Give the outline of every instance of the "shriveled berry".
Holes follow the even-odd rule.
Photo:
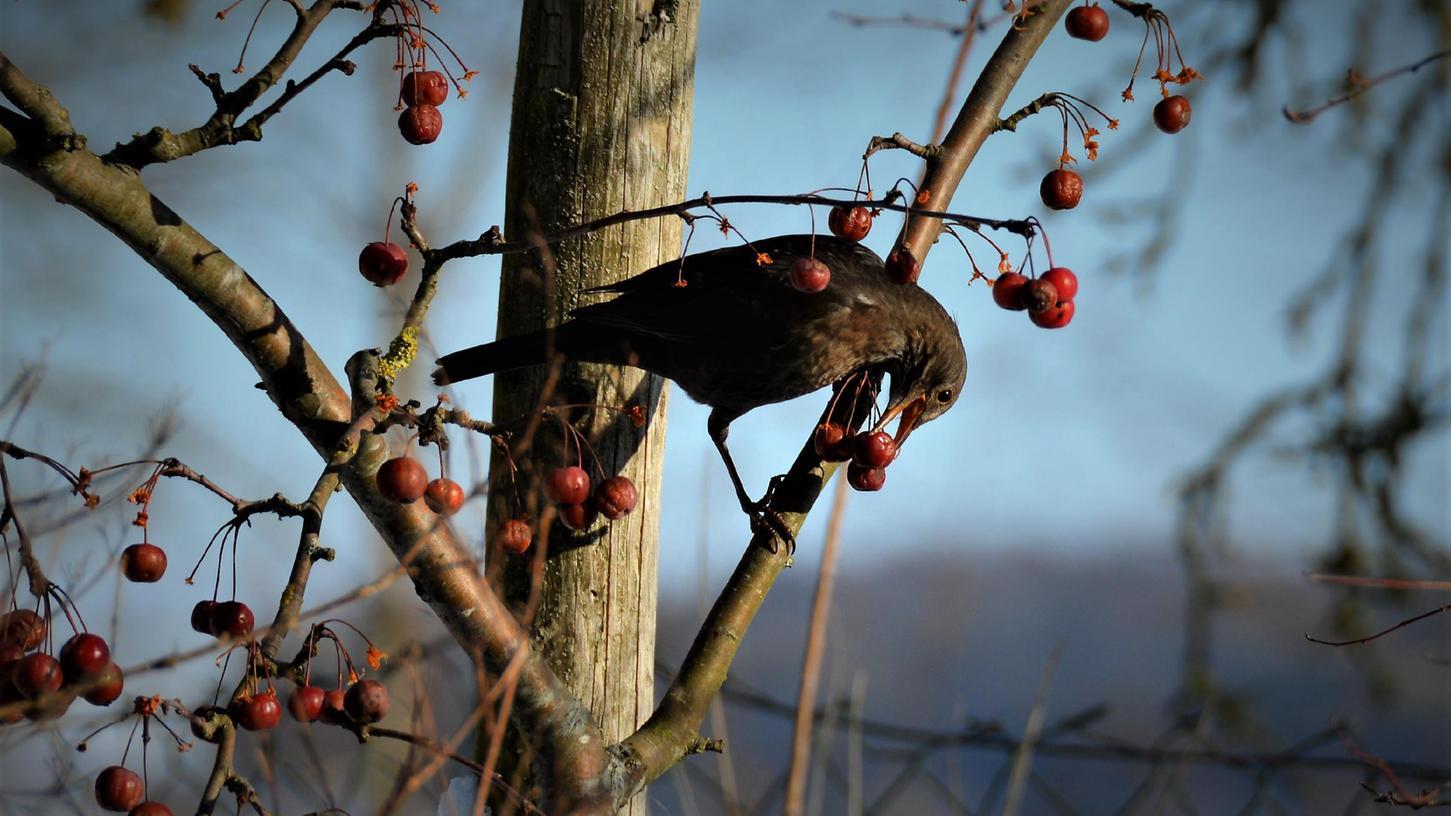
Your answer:
[[[1090,41],[1101,41],[1109,31],[1110,21],[1106,11],[1096,4],[1091,6],[1081,6],[1071,9],[1067,14],[1065,20],[1065,28],[1070,37]]]
[[[848,483],[853,489],[863,492],[874,492],[883,488],[886,478],[885,469],[865,467],[854,462],[848,465],[847,475]]]
[[[389,699],[387,689],[381,682],[370,679],[361,679],[350,686],[344,695],[344,708],[349,718],[360,724],[369,724],[378,722],[386,716],[389,709]]]
[[[406,249],[391,242],[374,241],[366,245],[359,255],[359,269],[362,276],[370,282],[379,287],[395,284],[407,274],[409,264]]]
[[[62,667],[56,659],[45,653],[38,652],[27,655],[17,662],[12,670],[11,681],[19,692],[26,698],[33,699],[58,690],[61,686],[64,678]]]
[[[105,768],[97,777],[94,790],[97,803],[103,809],[116,812],[127,812],[141,803],[144,796],[143,781],[139,775],[122,766],[116,765]]]
[[[1042,274],[1041,279],[1054,285],[1059,303],[1075,300],[1078,289],[1078,283],[1076,275],[1069,269],[1065,267],[1053,267]]]
[[[602,515],[611,520],[617,520],[633,511],[637,505],[638,493],[635,485],[629,478],[622,475],[617,475],[604,480],[595,490],[595,503]]]
[[[500,531],[498,539],[500,546],[508,552],[519,554],[525,552],[529,547],[532,541],[532,533],[527,522],[522,519],[512,519],[505,522]]]
[[[244,729],[255,731],[273,728],[280,722],[282,710],[274,690],[270,690],[234,699],[228,709],[232,718]]]
[[[443,104],[448,99],[448,82],[442,73],[435,71],[413,71],[404,76],[401,85],[401,96],[404,103],[409,106],[426,105],[437,106]]]
[[[29,651],[38,647],[44,639],[47,629],[46,621],[36,612],[26,609],[17,609],[0,618],[0,642],[16,644],[24,651]]]
[[[376,476],[376,483],[380,492],[388,499],[401,503],[409,503],[417,500],[425,494],[429,480],[425,468],[416,460],[407,456],[399,456],[384,462]]]
[[[190,614],[190,626],[194,631],[208,635],[214,635],[215,633],[212,627],[212,617],[215,609],[218,605],[216,601],[208,600],[196,602]]]
[[[793,288],[803,293],[812,294],[824,290],[830,283],[831,273],[826,264],[814,258],[800,258],[792,265],[788,273],[790,282]]]
[[[884,431],[862,432],[853,437],[852,450],[852,463],[874,469],[884,468],[894,460],[897,453],[897,446],[892,436]]]
[[[908,284],[913,283],[918,279],[920,272],[920,264],[911,251],[904,248],[895,248],[888,256],[885,263],[885,267],[888,278],[893,282],[899,284]]]
[[[124,689],[124,677],[122,669],[112,660],[103,671],[100,677],[88,684],[89,690],[84,693],[83,697],[87,702],[97,706],[107,706],[120,697]]]
[[[1057,291],[1053,284],[1041,278],[1029,280],[1020,293],[1020,299],[1024,306],[1031,312],[1043,311],[1056,305],[1059,299]]]
[[[124,549],[121,556],[121,568],[124,576],[132,582],[149,583],[158,581],[164,574],[167,566],[167,556],[163,549],[153,544],[144,542],[131,545]]]
[[[845,427],[840,424],[832,422],[827,422],[817,426],[813,436],[813,447],[818,456],[824,461],[840,462],[850,460],[852,452],[851,441],[847,434]]]
[[[1055,329],[1064,327],[1070,323],[1075,313],[1075,305],[1073,301],[1065,301],[1042,311],[1029,313],[1029,317],[1034,324],[1044,329]]]
[[[452,480],[444,478],[439,478],[428,483],[424,495],[425,504],[434,512],[441,515],[453,515],[462,506],[466,497],[465,492],[461,486]]]
[[[322,712],[326,701],[326,691],[321,687],[310,685],[304,685],[294,689],[288,700],[287,707],[291,716],[299,722],[310,723],[318,719]]]
[[[153,801],[144,801],[129,812],[128,816],[174,816],[173,812],[165,805],[159,802]]]
[[[1025,276],[1016,272],[1007,272],[1000,275],[993,284],[992,292],[995,303],[1002,308],[1007,310],[1020,311],[1027,308],[1022,299],[1024,289],[1030,280]]]
[[[217,637],[241,638],[251,633],[254,627],[255,619],[252,611],[246,604],[234,600],[219,603],[213,608],[210,620],[212,633]]]
[[[873,216],[868,208],[861,206],[838,206],[831,209],[828,218],[828,225],[831,232],[835,235],[846,240],[858,242],[864,239],[870,231],[873,221]]]
[[[1153,119],[1156,125],[1161,131],[1171,134],[1179,132],[1187,126],[1190,122],[1192,111],[1190,104],[1186,97],[1179,95],[1174,95],[1163,99],[1154,106],[1153,113]]]
[[[546,475],[543,486],[543,493],[549,501],[557,505],[569,505],[582,503],[589,497],[591,484],[589,475],[583,468],[575,466],[555,468]]]
[[[1079,204],[1083,193],[1083,182],[1081,176],[1072,170],[1060,168],[1047,173],[1040,184],[1040,196],[1044,204],[1051,209],[1058,210],[1072,209]]]
[[[422,104],[408,107],[401,113],[398,122],[400,132],[405,140],[414,145],[422,145],[434,142],[441,132],[442,120],[441,114],[435,105]]]
[[[102,674],[110,663],[110,649],[104,639],[91,633],[83,632],[75,635],[64,644],[59,654],[60,664],[66,680],[74,683],[97,678]]]
[[[569,529],[577,532],[586,530],[593,525],[598,516],[598,508],[591,497],[585,501],[577,504],[566,504],[558,507],[560,521]]]

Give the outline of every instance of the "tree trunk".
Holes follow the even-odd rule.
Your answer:
[[[560,422],[540,417],[534,434],[523,421],[516,436],[517,494],[500,455],[494,457],[489,530],[522,514],[550,528],[540,584],[534,582],[541,542],[525,556],[502,556],[491,547],[491,573],[500,577],[508,600],[523,614],[535,603],[531,627],[534,646],[597,719],[608,742],[620,741],[639,726],[653,709],[658,517],[666,401],[665,382],[635,369],[593,365],[567,365],[551,388],[546,369],[509,372],[496,379],[493,418],[500,423],[528,415],[543,403],[607,406],[566,412],[597,454],[601,475],[586,447],[582,461],[594,480],[622,472],[637,484],[640,500],[635,512],[618,521],[597,523],[584,535],[566,530],[539,496],[539,476],[566,461],[575,464],[576,448],[563,449]],[[690,144],[697,1],[525,0],[510,139],[505,235],[513,239],[550,231],[619,211],[655,206],[684,198]],[[582,300],[581,290],[613,282],[679,255],[681,223],[672,218],[619,225],[529,256],[507,256],[502,267],[498,336],[505,337],[557,324]],[[527,735],[513,735],[501,760],[501,772],[531,788]],[[619,408],[640,405],[648,418],[642,430]],[[673,20],[658,29],[647,28],[649,15],[664,12]],[[644,814],[644,798],[636,796],[627,812]]]

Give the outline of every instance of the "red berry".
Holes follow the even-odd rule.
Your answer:
[[[1023,305],[1031,312],[1039,312],[1055,306],[1059,300],[1057,291],[1053,284],[1041,278],[1030,280],[1020,292],[1020,299]]]
[[[110,650],[103,638],[93,634],[84,632],[75,635],[64,644],[59,654],[59,658],[66,680],[76,682],[98,678],[110,664]]]
[[[370,679],[363,679],[354,683],[346,692],[344,698],[344,709],[350,719],[359,724],[369,724],[378,722],[387,715],[389,708],[389,699],[386,687],[380,682]]]
[[[47,629],[46,621],[33,611],[25,609],[17,609],[0,618],[0,642],[19,645],[23,651],[29,651],[39,646],[44,639]]]
[[[852,463],[876,469],[884,468],[893,461],[897,453],[897,446],[892,436],[884,431],[858,433],[853,439],[852,450]]]
[[[449,479],[439,478],[428,483],[425,490],[424,497],[426,505],[434,512],[441,515],[453,515],[461,507],[465,500],[465,493],[461,486]]]
[[[362,276],[369,281],[379,287],[395,284],[405,276],[408,270],[408,257],[405,249],[395,243],[374,241],[366,245],[359,255],[359,269]]]
[[[346,690],[339,688],[325,691],[324,698],[324,710],[340,717],[346,717],[345,706],[345,700]]]
[[[884,485],[886,477],[885,469],[865,467],[854,462],[848,466],[847,475],[848,482],[853,489],[864,492],[874,492],[880,490]]]
[[[18,691],[27,698],[33,699],[58,690],[61,686],[64,676],[60,663],[48,654],[37,652],[23,657],[12,669],[11,680]]]
[[[548,500],[557,505],[569,505],[583,503],[589,497],[591,484],[589,475],[583,468],[575,466],[555,468],[547,474],[543,486],[543,492]]]
[[[532,534],[528,523],[522,519],[513,519],[506,522],[500,530],[498,541],[501,547],[507,551],[518,554],[525,552],[529,547],[532,541]]]
[[[1100,41],[1105,37],[1109,29],[1110,22],[1107,12],[1096,4],[1092,6],[1082,6],[1071,9],[1066,15],[1065,26],[1067,33],[1074,38],[1091,41]]]
[[[118,765],[105,768],[98,776],[95,783],[95,798],[100,807],[106,810],[118,812],[127,812],[141,803],[144,796],[143,782],[139,774]]]
[[[196,602],[190,615],[190,624],[192,629],[197,632],[208,635],[214,635],[212,624],[213,611],[218,606],[217,602],[209,600]]]
[[[873,217],[870,211],[866,207],[858,206],[835,206],[830,212],[828,218],[828,225],[831,232],[838,237],[851,241],[858,242],[864,239],[870,231],[873,221]]]
[[[266,730],[274,727],[280,722],[282,710],[274,690],[269,689],[265,691],[233,700],[228,710],[232,718],[243,728],[251,731]]]
[[[1040,196],[1044,204],[1051,209],[1058,210],[1072,209],[1078,205],[1083,193],[1083,182],[1081,176],[1074,171],[1060,168],[1052,171],[1045,176],[1040,185]]]
[[[1029,313],[1029,317],[1034,324],[1044,329],[1055,329],[1064,327],[1070,323],[1075,313],[1075,305],[1073,301],[1065,301],[1045,310]]]
[[[915,283],[920,273],[920,264],[913,254],[905,248],[896,248],[890,253],[885,263],[885,267],[888,278],[894,283],[903,284]]]
[[[289,698],[287,705],[288,710],[292,717],[299,722],[310,723],[318,719],[324,707],[326,700],[326,691],[320,687],[311,685],[305,685],[295,688]]]
[[[638,493],[635,485],[628,477],[617,475],[604,480],[595,491],[595,504],[602,515],[611,520],[616,520],[632,512],[637,505]]]
[[[383,463],[376,476],[376,483],[381,493],[390,500],[401,503],[413,502],[425,494],[429,480],[426,470],[418,461],[407,456],[399,456]]]
[[[244,637],[253,631],[255,620],[253,613],[246,604],[234,600],[218,603],[213,607],[210,619],[212,633],[217,637],[226,637],[239,638]]]
[[[158,581],[163,575],[167,566],[167,557],[163,549],[153,544],[143,542],[127,546],[121,556],[121,568],[124,576],[132,582],[151,583]]]
[[[801,258],[792,265],[789,271],[789,279],[792,286],[800,292],[810,294],[820,292],[828,286],[831,278],[831,273],[829,267],[815,258]]]
[[[992,292],[995,303],[1004,309],[1016,311],[1020,311],[1026,308],[1022,299],[1024,289],[1028,283],[1028,278],[1016,272],[1008,272],[1000,275],[993,285]]]
[[[432,143],[437,139],[441,131],[442,123],[441,114],[434,105],[424,104],[408,107],[400,114],[398,125],[403,138],[411,144],[420,145]]]
[[[842,462],[851,458],[852,447],[845,428],[840,423],[828,422],[817,426],[813,436],[813,445],[816,453],[823,461]]]
[[[1153,113],[1153,119],[1156,125],[1161,131],[1171,134],[1176,133],[1185,128],[1190,122],[1192,112],[1190,104],[1186,97],[1179,95],[1175,95],[1163,99],[1154,106]]]
[[[569,529],[577,532],[584,531],[594,524],[598,516],[598,508],[593,500],[588,500],[577,504],[565,504],[558,507],[560,521]]]
[[[151,801],[145,801],[138,805],[129,812],[128,816],[174,816],[172,811],[165,805],[159,802]]]
[[[1076,276],[1070,269],[1063,267],[1053,267],[1041,275],[1041,279],[1050,283],[1055,287],[1059,303],[1075,300],[1078,289],[1078,282]]]
[[[404,76],[401,85],[401,96],[404,103],[410,106],[424,105],[437,106],[442,104],[448,99],[448,82],[441,72],[434,71],[414,71]]]
[[[120,697],[124,689],[124,676],[119,666],[112,660],[99,678],[90,685],[90,689],[82,696],[87,702],[97,706],[107,706]]]

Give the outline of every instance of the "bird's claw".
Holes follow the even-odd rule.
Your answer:
[[[769,506],[779,485],[785,479],[785,475],[777,475],[770,480],[766,493],[761,499],[748,507],[747,512],[751,520],[751,528],[754,534],[765,532],[771,534],[771,553],[777,553],[776,544],[777,539],[786,543],[788,557],[794,555],[796,544],[794,536],[782,515]]]

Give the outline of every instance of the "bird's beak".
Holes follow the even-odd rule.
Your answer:
[[[894,439],[896,446],[900,449],[909,435],[917,426],[926,406],[927,396],[923,394],[900,405],[888,411],[874,427],[874,431],[882,430],[890,421],[900,415],[901,418]]]

